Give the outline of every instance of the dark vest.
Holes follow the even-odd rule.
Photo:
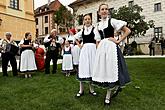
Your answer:
[[[64,54],[71,54],[71,49],[70,47],[68,51],[65,51],[65,48],[64,50]]]
[[[101,38],[102,39],[112,37],[114,37],[114,29],[111,24],[111,19],[109,19],[108,23],[108,27],[104,29],[103,28],[103,32],[102,30],[98,30],[100,34]]]
[[[95,45],[96,41],[94,38],[94,36],[95,36],[93,31],[94,29],[94,27],[93,27],[90,34],[89,35],[85,35],[84,33],[84,29],[83,28],[82,36],[83,40],[83,44],[88,43],[94,43]]]
[[[21,50],[21,52],[25,50],[32,50],[32,47],[22,47]],[[22,44],[27,45],[29,45],[31,42],[31,40],[28,40],[24,39],[24,43]]]

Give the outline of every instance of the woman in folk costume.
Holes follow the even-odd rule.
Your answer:
[[[68,41],[65,41],[65,44],[63,48],[63,52],[64,52],[63,56],[62,69],[62,70],[66,72],[66,76],[70,76],[70,71],[73,70],[72,56],[71,51],[71,47]]]
[[[84,93],[84,89],[83,82],[89,82],[89,89],[90,87],[89,93],[94,96],[96,95],[96,91],[95,93],[92,85],[91,87],[91,82],[92,80],[91,76],[93,68],[94,62],[96,51],[96,45],[97,41],[100,41],[101,39],[99,34],[97,30],[97,29],[92,26],[91,16],[89,14],[85,14],[87,15],[84,15],[84,26],[82,30],[75,35],[76,39],[81,39],[81,37],[83,41],[83,45],[81,47],[80,57],[79,62],[79,66],[78,79],[80,82],[80,89],[76,96],[79,97],[81,97]],[[81,45],[78,43],[77,41],[78,45]]]
[[[24,39],[20,41],[19,45],[21,48],[21,52],[20,67],[20,72],[25,74],[25,78],[31,77],[31,72],[35,70],[37,70],[35,59],[34,53],[33,50],[33,43],[31,42],[32,38],[31,34],[32,33],[29,32],[25,33],[25,37]]]
[[[124,21],[118,20],[111,18],[108,17],[109,12],[108,11],[108,5],[106,4],[101,4],[99,7],[99,15],[101,16],[101,20],[98,24],[98,30],[101,36],[101,40],[97,48],[97,49],[93,72],[92,74],[92,78],[93,84],[100,86],[104,88],[107,88],[107,92],[106,97],[104,103],[109,105],[111,101],[111,95],[111,91],[114,90],[114,94],[112,96],[113,97],[117,95],[120,90],[121,92],[121,87],[125,85],[126,83],[130,82],[130,78],[127,69],[127,67],[120,49],[119,50],[118,44],[126,38],[130,33],[131,32],[126,26],[127,23]],[[119,31],[119,30],[123,31],[123,34],[118,41],[114,37],[114,30]]]

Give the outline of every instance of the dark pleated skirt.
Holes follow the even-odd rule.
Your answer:
[[[112,83],[106,82],[100,82],[92,81],[92,84],[103,88],[110,88],[110,89],[115,87],[117,85],[121,87],[125,86],[125,85],[131,81],[130,78],[128,71],[128,69],[123,55],[119,47],[117,45],[117,49],[118,61],[118,81]]]

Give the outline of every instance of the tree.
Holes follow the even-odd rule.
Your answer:
[[[66,27],[67,29],[72,27],[73,25],[73,16],[69,10],[64,6],[62,5],[59,9],[58,11],[55,11],[54,16],[54,21],[57,25],[57,27]]]
[[[123,20],[127,22],[127,26],[131,29],[132,32],[131,33],[127,38],[127,42],[129,43],[129,38],[132,37],[139,37],[140,35],[144,36],[146,33],[146,32],[149,28],[153,28],[154,26],[154,22],[153,20],[145,21],[145,16],[140,15],[140,14],[143,10],[140,6],[136,5],[135,5],[131,7],[129,7],[125,6],[121,7],[117,10],[113,10],[111,13],[111,16],[114,18]]]

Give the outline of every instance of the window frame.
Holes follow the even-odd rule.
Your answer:
[[[36,25],[38,25],[38,18],[35,19]]]
[[[13,9],[19,10],[19,0],[10,0],[10,6],[9,7]]]
[[[128,7],[133,7],[134,5],[134,1],[133,0],[128,2]]]
[[[154,30],[154,35],[158,40],[163,34],[163,27],[155,27]]]
[[[48,16],[46,16],[44,17],[45,21],[44,19],[45,23],[48,23]]]
[[[154,12],[162,11],[161,10],[161,2],[157,3],[155,3],[154,6]]]
[[[49,33],[49,28],[47,27],[45,27],[44,31],[45,29],[45,35]]]

